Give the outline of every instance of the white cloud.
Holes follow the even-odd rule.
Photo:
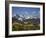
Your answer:
[[[28,16],[24,19],[29,19],[31,17],[29,16]]]
[[[20,15],[20,17],[23,17],[23,15]]]
[[[21,18],[19,18],[17,19],[23,21],[23,19]]]

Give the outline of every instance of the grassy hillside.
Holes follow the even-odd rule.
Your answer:
[[[40,28],[40,24],[34,24],[29,22],[29,23],[24,22],[26,23],[23,23],[19,22],[21,23],[15,22],[12,24],[12,31],[19,31],[30,30],[39,30]]]

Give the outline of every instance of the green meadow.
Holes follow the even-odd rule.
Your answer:
[[[40,24],[34,24],[29,22],[29,23],[24,22],[26,23],[22,23],[14,22],[12,25],[12,31],[19,31],[30,30],[40,30]]]

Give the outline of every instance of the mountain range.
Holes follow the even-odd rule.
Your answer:
[[[34,17],[35,18],[28,17],[26,18],[18,16],[16,16],[12,17],[12,19],[13,23],[14,21],[21,22],[30,22],[39,24],[40,22],[40,18]]]

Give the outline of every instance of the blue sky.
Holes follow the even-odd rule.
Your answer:
[[[16,16],[16,14],[21,15],[21,16],[24,15],[26,17],[31,17],[29,16],[36,17],[40,17],[40,8],[36,8],[28,7],[12,7],[12,16]]]

